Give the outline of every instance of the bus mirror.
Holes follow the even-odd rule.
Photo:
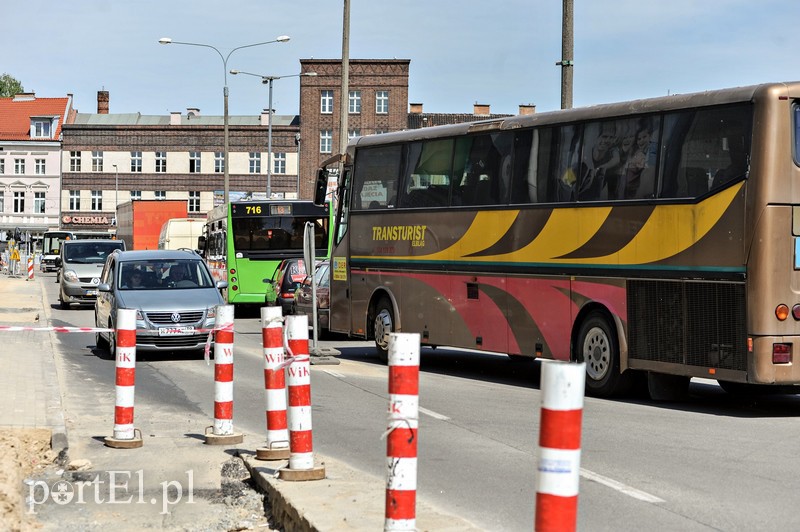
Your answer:
[[[198,250],[205,251],[206,239],[205,235],[202,235],[198,237],[198,241],[197,244]]]
[[[314,194],[314,205],[324,205],[327,189],[328,173],[326,169],[320,168],[318,171]]]

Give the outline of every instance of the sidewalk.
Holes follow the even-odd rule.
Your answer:
[[[107,476],[109,471],[144,472],[147,497],[164,486],[152,480],[185,478],[188,456],[192,456],[193,489],[200,492],[220,491],[220,466],[236,454],[242,459],[252,478],[267,495],[274,524],[288,531],[382,530],[384,524],[385,480],[364,473],[336,460],[315,453],[315,463],[325,465],[326,478],[318,481],[295,482],[278,479],[278,470],[286,466],[287,461],[261,461],[254,458],[251,448],[263,439],[263,435],[245,434],[243,444],[228,446],[205,445],[202,441],[208,419],[196,412],[172,411],[164,405],[163,418],[139,426],[146,441],[142,448],[122,450],[107,448],[98,436],[111,434],[114,412],[97,406],[99,399],[86,392],[79,397],[62,397],[54,345],[59,345],[54,332],[34,331],[0,332],[5,352],[22,354],[24,358],[0,360],[0,401],[9,407],[0,411],[0,430],[7,427],[47,428],[52,431],[51,446],[57,451],[68,448],[69,458],[89,459],[93,470],[85,473]],[[33,281],[0,275],[0,326],[49,327],[50,305],[42,283],[51,281],[53,277],[37,275]],[[418,498],[416,508],[417,530],[456,531],[478,530],[473,525],[453,515],[444,514]],[[153,505],[129,505],[113,509],[121,515],[131,512],[140,527],[169,528],[169,524]],[[227,511],[226,506],[195,504],[175,508],[175,512],[192,512],[201,523],[204,513]],[[42,507],[40,515],[51,523],[68,517],[66,505],[53,508]],[[182,426],[179,431],[170,420],[182,415]],[[162,408],[151,404],[144,408]]]

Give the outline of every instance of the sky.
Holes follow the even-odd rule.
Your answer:
[[[167,114],[196,106],[203,115],[222,115],[225,72],[234,69],[273,77],[298,74],[300,59],[337,59],[342,57],[343,0],[25,0],[6,3],[0,25],[0,73],[8,73],[39,97],[74,96],[73,105],[79,112],[95,113],[97,90],[110,91],[110,113]],[[798,0],[676,0],[651,2],[639,0],[574,0],[574,107],[767,82],[800,80],[800,55],[795,37],[800,13]],[[410,60],[409,103],[422,103],[424,112],[472,113],[474,103],[490,104],[492,113],[517,114],[519,104],[535,104],[538,112],[560,109],[562,37],[562,0],[350,0],[350,59],[393,58]],[[268,106],[268,90],[257,77],[227,75],[230,115],[256,115]],[[273,83],[273,107],[278,115],[299,113],[299,79],[291,76]],[[213,46],[222,54],[205,47],[157,44],[161,37]],[[234,50],[241,46],[273,40],[287,34],[291,41]],[[230,53],[226,67],[222,58]]]

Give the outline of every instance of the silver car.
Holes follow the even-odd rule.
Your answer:
[[[117,310],[121,308],[136,310],[136,350],[143,351],[203,350],[210,330],[215,326],[217,306],[225,304],[220,291],[228,286],[226,281],[214,281],[207,266],[200,256],[189,250],[116,251],[107,258],[98,287],[98,295],[95,304],[95,323],[98,328],[108,328],[114,330]],[[116,340],[114,332],[96,334],[96,346],[107,349],[113,357],[116,353]]]
[[[59,301],[61,309],[68,309],[73,304],[93,304],[97,294],[97,286],[100,280],[100,276],[108,255],[115,250],[124,250],[124,241],[120,240],[72,240],[63,242],[60,250],[60,254],[56,261],[56,265],[59,269],[58,281],[60,285],[59,290]]]

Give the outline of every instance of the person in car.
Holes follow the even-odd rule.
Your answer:
[[[123,284],[123,288],[134,289],[140,289],[144,288],[143,279],[143,273],[139,270],[134,270],[130,275],[127,281]]]
[[[185,267],[181,265],[177,265],[172,267],[171,266],[169,278],[169,286],[174,286],[179,288],[196,287],[196,283],[187,278]]]

